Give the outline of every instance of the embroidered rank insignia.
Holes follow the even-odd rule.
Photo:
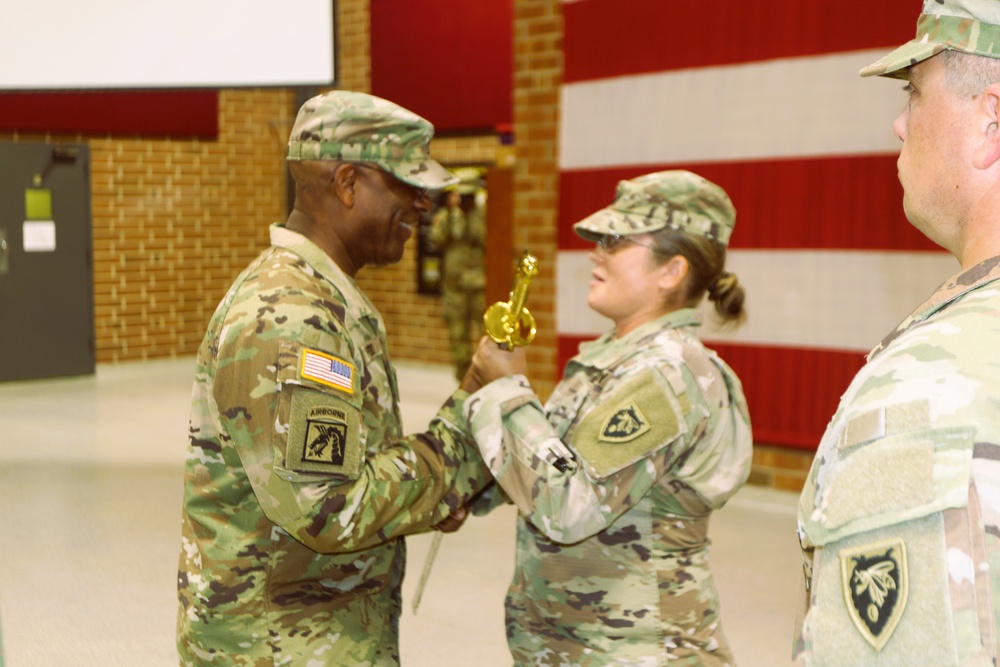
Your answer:
[[[849,616],[866,641],[878,651],[882,649],[893,633],[900,620],[907,602],[908,590],[908,573],[905,544],[902,540],[892,540],[840,551],[840,556],[843,591]]]
[[[315,350],[304,348],[301,359],[300,376],[319,383],[345,392],[349,394],[353,394],[353,384],[354,366],[346,361]]]
[[[613,413],[604,423],[601,429],[600,440],[607,442],[621,443],[628,442],[637,438],[650,429],[650,423],[634,401],[630,401],[626,406]]]

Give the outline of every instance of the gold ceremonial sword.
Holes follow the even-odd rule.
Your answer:
[[[537,259],[526,250],[519,261],[514,278],[514,285],[507,302],[500,301],[491,305],[484,314],[484,322],[486,334],[503,349],[526,345],[534,339],[536,332],[535,319],[524,305],[526,301],[528,288],[532,279],[538,272]],[[444,534],[438,530],[434,535],[413,599],[413,612],[416,613]]]
[[[484,322],[487,335],[505,349],[530,344],[536,333],[535,319],[524,305],[531,280],[538,272],[538,264],[536,258],[526,251],[519,261],[514,280],[514,285],[507,302],[496,302],[487,309],[484,315]]]

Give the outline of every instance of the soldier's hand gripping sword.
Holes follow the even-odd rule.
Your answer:
[[[537,259],[526,250],[519,261],[514,278],[514,284],[507,302],[500,301],[491,305],[484,314],[485,333],[504,350],[529,344],[535,337],[536,327],[534,318],[525,306],[528,288],[532,279],[538,272]],[[443,532],[435,532],[413,599],[413,612],[416,613],[443,536]]]

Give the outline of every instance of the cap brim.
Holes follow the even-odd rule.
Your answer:
[[[610,217],[606,209],[601,209],[573,225],[574,232],[579,236],[589,241],[597,242],[602,236],[610,234]]]
[[[634,218],[613,209],[606,208],[597,211],[584,219],[574,224],[574,230],[577,235],[589,241],[597,242],[603,236],[614,234],[625,236],[649,233],[657,229],[641,228],[641,222],[633,222]]]
[[[418,188],[437,190],[459,183],[460,179],[433,160],[428,159],[411,162],[388,161],[375,161],[381,168],[407,183]]]
[[[906,78],[905,70],[915,64],[933,56],[947,48],[945,44],[912,40],[911,41],[894,50],[876,62],[861,69],[859,75],[863,77],[878,76],[887,76],[897,78]]]

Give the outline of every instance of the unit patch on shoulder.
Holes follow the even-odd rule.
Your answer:
[[[313,349],[303,348],[301,357],[300,376],[326,386],[332,387],[349,394],[353,393],[353,381],[355,369],[354,365],[344,360]]]
[[[905,544],[902,540],[891,540],[844,550],[839,553],[841,565],[842,587],[849,616],[863,637],[876,651],[880,651],[892,635],[902,616],[908,597],[908,573]]]
[[[594,479],[603,479],[647,457],[683,436],[688,431],[681,406],[671,387],[656,370],[646,369],[618,385],[609,394],[601,396],[600,402],[585,413],[580,422],[566,432],[567,442],[584,462]]]
[[[297,472],[336,474],[343,475],[349,479],[356,479],[360,472],[363,456],[359,428],[360,421],[357,409],[345,401],[319,391],[303,388],[297,388],[293,391],[290,415],[286,467]]]
[[[627,405],[611,415],[604,423],[601,429],[599,439],[606,442],[619,443],[628,442],[637,438],[650,429],[649,421],[634,401],[630,401]]]

